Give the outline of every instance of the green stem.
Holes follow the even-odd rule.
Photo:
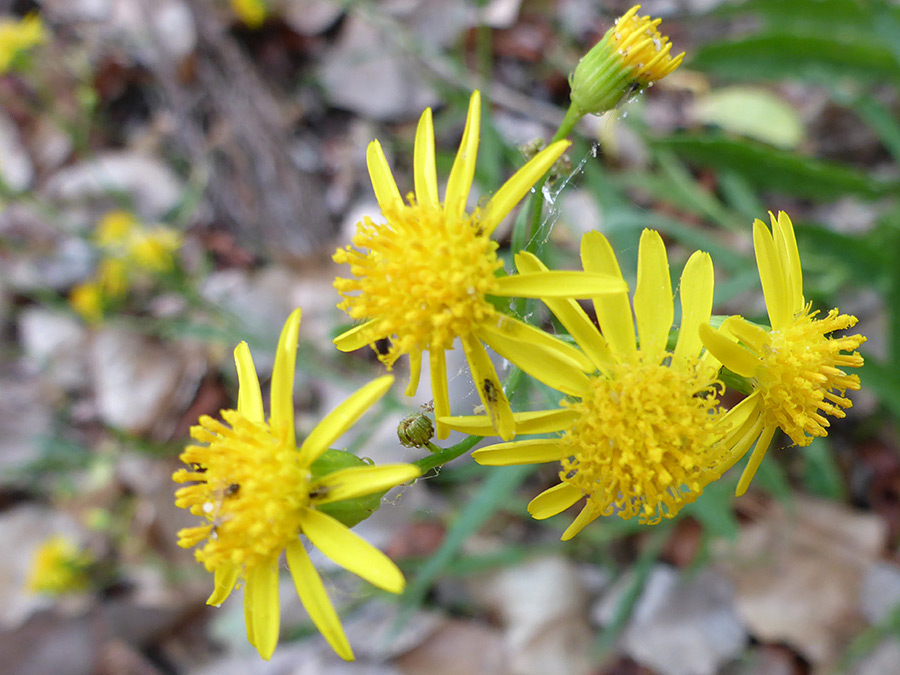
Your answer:
[[[512,244],[513,251],[526,250],[535,254],[539,253],[540,245],[539,238],[533,238],[539,227],[544,203],[543,189],[546,183],[546,175],[536,183],[529,205],[527,220],[519,222],[513,233]],[[569,107],[563,120],[553,137],[551,143],[565,139],[585,114],[572,103]]]
[[[480,441],[482,437],[476,436],[470,436],[459,443],[444,449],[429,443],[428,448],[434,453],[412,463],[424,474],[428,471],[451,461],[466,453]]]

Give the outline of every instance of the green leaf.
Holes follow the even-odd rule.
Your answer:
[[[757,87],[733,86],[712,91],[696,99],[697,118],[706,124],[718,126],[726,131],[766,143],[779,148],[794,149],[802,142],[804,135],[804,127],[796,110],[771,91]]]
[[[839,79],[880,83],[886,81],[900,82],[900,68],[891,50],[873,40],[870,34],[867,39],[854,39],[843,41],[822,34],[805,35],[780,29],[775,32],[769,32],[733,41],[708,44],[698,49],[688,64],[690,68],[727,78],[756,81],[763,80],[800,79],[828,85]]]
[[[387,490],[351,499],[316,506],[316,509],[332,516],[348,527],[352,527],[370,516],[380,507],[381,499]],[[311,466],[313,480],[342,469],[363,466],[370,466],[367,462],[348,452],[334,449],[327,449]]]
[[[517,466],[511,467],[490,468],[487,479],[475,495],[465,506],[457,518],[448,529],[444,541],[432,557],[425,562],[409,583],[401,599],[401,609],[395,624],[395,630],[399,630],[422,603],[428,590],[436,579],[458,556],[463,544],[473,534],[508,501],[510,496],[533,470],[534,466]]]
[[[833,500],[843,500],[845,492],[842,476],[834,460],[830,446],[827,440],[823,438],[815,438],[811,444],[802,450],[805,460],[803,478],[807,490],[814,495]]]
[[[862,172],[843,165],[814,158],[806,157],[751,141],[734,139],[715,133],[675,135],[654,141],[655,147],[670,149],[688,160],[700,165],[718,169],[728,169],[741,172],[750,182],[762,189],[769,189],[783,193],[827,201],[832,201],[842,194],[853,194],[873,198],[900,189],[896,181],[889,182],[875,179]]]

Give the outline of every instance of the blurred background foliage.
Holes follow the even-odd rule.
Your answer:
[[[302,616],[286,615],[283,641],[268,667],[247,652],[239,603],[209,612],[202,605],[211,580],[174,541],[183,519],[172,506],[171,474],[190,423],[233,402],[236,385],[229,350],[242,338],[270,361],[281,322],[295,304],[304,308],[297,388],[299,427],[308,429],[348,391],[380,370],[371,354],[338,355],[329,340],[348,324],[335,307],[330,256],[362,215],[376,213],[364,165],[365,145],[376,136],[387,149],[403,191],[409,190],[415,121],[424,106],[434,105],[439,176],[448,173],[473,87],[487,98],[475,185],[487,195],[523,162],[521,146],[552,133],[568,103],[567,73],[629,3],[580,0],[405,1],[270,0],[263,21],[240,19],[240,5],[206,0],[15,1],[4,3],[7,17],[41,16],[47,38],[16,55],[0,82],[0,318],[3,326],[0,417],[0,534],[3,538],[0,658],[15,673],[66,672],[325,672],[335,664]],[[576,267],[579,234],[596,227],[611,239],[626,275],[633,274],[641,228],[657,228],[669,242],[675,282],[690,251],[708,250],[717,268],[716,308],[765,319],[750,239],[751,220],[785,209],[796,223],[808,301],[859,316],[866,361],[854,407],[829,436],[801,449],[777,440],[748,496],[733,500],[739,465],[675,519],[649,528],[612,517],[599,520],[566,545],[557,541],[567,515],[536,523],[524,509],[530,497],[554,482],[553,470],[484,468],[461,459],[392,498],[361,528],[407,572],[408,586],[398,605],[335,572],[331,578],[366,672],[808,673],[821,672],[897,673],[900,666],[900,458],[897,440],[900,388],[900,6],[887,0],[647,0],[642,11],[664,18],[663,30],[687,56],[680,70],[608,115],[584,121],[548,198],[545,258],[549,266]],[[70,302],[73,289],[94,277],[102,252],[93,239],[96,223],[117,208],[180,233],[175,264],[129,280],[129,292],[106,305],[101,319],[85,320]],[[90,552],[89,590],[52,598],[29,595],[24,580],[40,543],[62,531]],[[383,462],[418,458],[395,442],[393,427],[414,406],[397,393],[346,447]],[[556,403],[554,391],[520,393],[520,405]],[[461,374],[453,383],[461,399],[473,391]],[[297,670],[298,658],[321,670]]]

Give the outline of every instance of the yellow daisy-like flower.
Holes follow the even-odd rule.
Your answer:
[[[21,54],[29,49],[42,43],[46,40],[46,33],[44,25],[40,17],[35,14],[30,14],[20,20],[16,20],[5,18],[0,20],[0,74],[6,74],[11,68],[16,58]]]
[[[861,367],[864,359],[856,350],[867,339],[861,335],[830,337],[831,333],[851,328],[858,322],[856,317],[839,313],[835,307],[821,320],[804,299],[800,259],[792,222],[784,211],[776,216],[770,213],[772,231],[760,220],[754,221],[753,238],[758,268],[771,328],[767,330],[738,316],[728,318],[717,332],[707,325],[700,326],[700,335],[705,345],[728,369],[753,381],[753,392],[728,413],[733,429],[729,436],[730,452],[723,468],[728,469],[741,458],[755,441],[756,446],[737,487],[737,495],[745,493],[779,426],[798,446],[806,446],[816,437],[825,437],[830,423],[826,415],[843,419],[852,403],[846,396],[846,391],[860,389],[859,376],[847,374],[843,369]]]
[[[543,519],[558,514],[586,497],[586,504],[561,538],[566,541],[599,516],[616,514],[625,519],[637,516],[641,522],[653,523],[676,514],[684,504],[694,501],[708,483],[720,477],[721,442],[726,432],[718,405],[718,361],[702,349],[697,326],[709,320],[712,306],[714,277],[710,255],[696,251],[687,262],[681,278],[682,323],[673,351],[666,348],[675,313],[666,248],[657,232],[645,229],[640,240],[637,284],[633,300],[634,325],[626,293],[594,299],[599,331],[579,304],[571,300],[544,300],[597,369],[593,377],[584,375],[570,383],[576,401],[563,401],[561,409],[515,414],[517,434],[562,433],[561,437],[523,440],[476,449],[472,457],[481,464],[502,465],[561,462],[560,483],[537,496],[527,507],[534,518]],[[599,232],[584,235],[581,252],[584,270],[621,273],[610,244]],[[484,435],[486,424],[480,416],[445,419],[454,429]],[[524,253],[517,255],[517,267],[524,273],[544,268],[537,257]]]
[[[89,552],[79,547],[74,541],[62,535],[56,535],[43,542],[35,553],[29,575],[26,581],[26,587],[29,592],[54,595],[85,590],[89,584],[87,571],[94,559]]]
[[[414,395],[419,384],[423,352],[428,351],[436,417],[450,415],[445,354],[458,338],[465,353],[478,392],[497,432],[505,439],[513,438],[514,428],[512,412],[484,345],[488,346],[531,375],[562,386],[591,364],[576,349],[532,326],[499,312],[490,297],[587,297],[624,290],[624,282],[609,275],[559,271],[497,277],[502,264],[496,253],[498,244],[490,238],[497,226],[568,147],[568,141],[557,142],[540,152],[506,182],[485,205],[468,214],[465,207],[473,180],[479,136],[481,100],[477,90],[471,97],[464,134],[449,177],[443,201],[438,196],[432,116],[430,108],[421,117],[415,138],[414,175],[415,193],[404,203],[378,140],[371,143],[367,152],[367,163],[376,197],[386,222],[377,224],[368,218],[358,224],[352,245],[335,252],[334,261],[349,264],[353,278],[337,278],[334,285],[344,299],[338,306],[363,323],[334,339],[339,350],[348,352],[387,338],[392,346],[380,358],[390,368],[401,354],[410,355],[411,375],[406,395]],[[450,430],[438,423],[438,438],[445,438]]]
[[[221,605],[240,578],[244,578],[244,603],[248,640],[265,660],[270,658],[277,643],[279,630],[278,563],[283,550],[299,597],[314,623],[341,658],[353,660],[353,654],[325,588],[304,547],[302,535],[334,562],[385,590],[398,594],[404,587],[403,575],[393,562],[328,513],[329,506],[383,491],[419,476],[419,469],[406,463],[380,466],[358,465],[319,475],[316,463],[335,441],[389,390],[394,378],[387,375],[364,386],[324,418],[297,448],[294,427],[293,386],[301,310],[297,309],[289,316],[279,339],[271,384],[271,416],[266,421],[260,387],[248,346],[242,342],[235,350],[239,389],[237,410],[222,410],[223,422],[204,415],[190,432],[197,444],[187,446],[180,458],[191,468],[177,471],[172,478],[179,483],[193,483],[176,491],[176,505],[204,519],[204,524],[179,531],[179,545],[186,548],[202,543],[195,556],[215,575],[215,588],[207,603]]]
[[[571,100],[581,114],[604,112],[613,108],[621,98],[636,88],[642,88],[670,74],[682,63],[684,52],[674,57],[670,55],[672,44],[668,37],[661,34],[658,29],[661,19],[651,20],[649,16],[637,16],[640,5],[636,5],[626,12],[594,47],[582,58],[570,78]]]

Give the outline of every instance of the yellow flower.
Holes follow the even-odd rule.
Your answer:
[[[46,32],[42,21],[38,15],[31,14],[20,20],[6,19],[0,20],[0,74],[5,74],[10,70],[16,58],[25,51],[44,42],[46,38]]]
[[[45,540],[36,551],[26,585],[28,592],[55,595],[59,595],[69,592],[85,590],[89,583],[87,571],[93,560],[92,556],[67,537],[60,535],[56,535]]]
[[[231,7],[235,14],[250,28],[259,28],[265,21],[267,14],[267,3],[263,0],[231,0]]]
[[[711,260],[707,253],[695,252],[685,265],[680,286],[682,317],[676,344],[671,351],[666,347],[675,312],[667,256],[663,241],[656,231],[644,230],[640,241],[637,283],[633,301],[637,340],[627,293],[593,299],[599,330],[580,306],[572,300],[549,299],[544,301],[596,367],[595,375],[571,381],[575,402],[563,401],[559,409],[515,414],[517,434],[562,433],[561,437],[523,440],[476,449],[472,457],[481,464],[501,465],[561,462],[560,483],[537,496],[527,507],[534,518],[543,519],[558,514],[586,497],[584,508],[561,537],[569,540],[596,517],[617,514],[624,519],[635,517],[651,524],[675,515],[684,504],[694,501],[709,482],[719,478],[720,444],[726,432],[718,406],[718,362],[702,349],[697,326],[709,320],[712,305],[714,276]],[[610,244],[599,232],[584,235],[581,252],[584,270],[621,273]],[[452,428],[474,434],[484,434],[486,424],[480,416],[444,419]],[[517,266],[522,273],[544,268],[536,257],[525,253],[517,255]]]
[[[242,342],[235,350],[239,387],[237,410],[222,410],[223,422],[204,415],[190,433],[197,443],[186,447],[180,459],[191,468],[178,470],[172,477],[177,483],[194,483],[176,491],[176,505],[204,519],[203,524],[179,531],[179,545],[186,548],[205,542],[194,554],[215,576],[215,588],[207,603],[219,606],[228,596],[240,577],[244,579],[244,603],[248,640],[265,660],[270,658],[277,644],[279,629],[278,562],[283,550],[297,591],[313,622],[341,657],[352,661],[353,654],[325,588],[306,551],[301,534],[330,559],[382,589],[398,594],[404,587],[404,578],[394,563],[326,512],[331,505],[382,491],[420,475],[413,465],[356,466],[318,475],[314,463],[391,387],[393,376],[385,376],[367,384],[325,417],[297,447],[294,428],[293,385],[300,316],[299,308],[289,316],[279,339],[271,384],[271,416],[266,421],[259,382],[248,346]]]
[[[102,294],[103,298],[120,299],[125,297],[128,291],[130,281],[128,267],[126,261],[118,258],[107,258],[100,261],[97,271],[97,284]]]
[[[636,14],[641,5],[634,5],[581,60],[570,78],[571,100],[582,116],[588,113],[601,113],[613,108],[621,98],[636,88],[642,88],[668,75],[678,67],[683,60],[684,52],[673,58],[670,53],[672,46],[668,38],[660,33],[657,28],[662,19],[651,20],[648,16],[641,17]]]
[[[71,290],[69,298],[70,307],[84,319],[90,323],[101,323],[103,316],[103,309],[104,305],[103,294],[100,284],[94,281],[89,281],[76,286]]]
[[[135,229],[139,228],[139,221],[133,213],[123,210],[114,210],[105,214],[98,223],[94,235],[95,242],[102,248],[109,249],[124,248]]]
[[[174,265],[173,253],[181,247],[181,238],[179,234],[170,228],[157,225],[152,227],[143,227],[134,232],[128,244],[128,258],[141,268],[158,273],[171,271]]]
[[[496,252],[498,244],[489,237],[498,225],[565,150],[569,142],[557,142],[540,152],[506,182],[485,205],[467,214],[466,205],[474,174],[480,126],[480,93],[472,94],[460,148],[452,166],[443,201],[438,196],[432,116],[430,108],[421,117],[416,134],[414,156],[414,193],[404,203],[378,140],[371,143],[366,154],[369,172],[385,223],[376,223],[368,218],[358,224],[352,245],[335,252],[334,261],[349,264],[353,278],[337,278],[334,285],[344,299],[338,306],[363,323],[334,339],[340,351],[351,351],[387,338],[392,344],[379,358],[390,368],[400,355],[409,354],[412,372],[406,394],[412,396],[418,388],[423,352],[428,351],[436,417],[450,415],[445,354],[459,339],[481,399],[500,437],[511,439],[514,430],[512,412],[484,345],[488,346],[530,374],[564,382],[567,373],[591,366],[575,349],[541,331],[498,311],[489,297],[585,297],[623,290],[623,282],[608,275],[577,272],[550,272],[504,277],[495,275],[502,266]],[[438,423],[438,438],[445,438],[450,430]]]
[[[726,319],[719,332],[704,324],[699,330],[705,345],[728,369],[753,381],[753,392],[727,414],[733,427],[728,440],[731,447],[724,469],[729,468],[741,458],[755,441],[756,446],[737,487],[737,495],[745,493],[779,426],[798,446],[806,446],[816,437],[825,437],[830,423],[826,415],[842,419],[853,402],[845,397],[846,391],[860,389],[859,376],[846,374],[842,368],[862,367],[864,359],[855,351],[867,339],[861,335],[830,337],[831,333],[850,328],[858,322],[856,317],[839,313],[835,307],[821,320],[804,300],[801,265],[792,222],[784,211],[776,216],[770,213],[772,232],[759,219],[754,222],[753,237],[758,269],[771,327],[766,330],[737,316]]]

